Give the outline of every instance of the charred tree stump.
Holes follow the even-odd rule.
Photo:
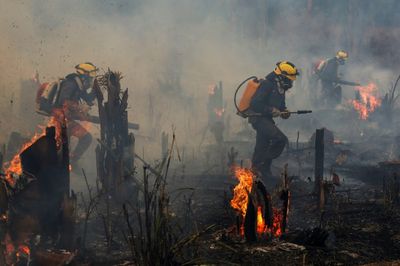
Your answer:
[[[264,210],[264,212],[263,216],[265,220],[266,224],[268,228],[271,228],[273,224],[273,216],[272,203],[272,199],[265,186],[261,181],[256,181],[256,187],[259,194],[258,197],[258,201],[261,202]]]
[[[245,237],[248,242],[253,242],[257,241],[257,231],[256,233],[257,225],[257,211],[256,206],[254,206],[253,200],[250,199],[252,198],[249,198],[246,215],[245,214],[244,227],[244,233]]]
[[[123,199],[129,196],[132,192],[128,191],[130,185],[135,184],[132,180],[134,171],[134,162],[135,152],[134,154],[135,139],[133,133],[128,133],[128,115],[127,111],[128,89],[122,91],[120,85],[121,73],[109,71],[99,78],[94,87],[97,93],[98,106],[100,122],[100,143],[96,149],[96,160],[98,176],[107,195],[111,196],[117,199]],[[105,103],[102,91],[105,91],[107,95],[107,100]]]
[[[316,131],[315,146],[315,176],[314,174],[315,180],[315,193],[319,199],[319,203],[321,203],[321,193],[323,193],[322,184],[324,169],[324,129],[317,129]],[[322,197],[323,199],[323,194]]]
[[[56,135],[56,131],[54,127],[50,127],[46,128],[46,134],[37,140],[20,154],[22,169],[23,173],[17,181],[16,188],[13,192],[9,202],[9,218],[8,225],[11,238],[16,245],[30,242],[35,235],[41,235],[42,240],[50,240],[54,245],[64,249],[72,249],[74,243],[75,199],[70,197],[69,168],[69,161],[68,140],[65,126],[62,126],[59,142],[57,144]]]
[[[249,198],[245,217],[244,218],[244,235],[247,242],[257,242],[257,222],[258,208],[261,208],[261,214],[267,228],[271,228],[273,223],[273,214],[271,197],[267,191],[264,185],[261,181],[255,181],[253,185],[252,193],[249,193]]]

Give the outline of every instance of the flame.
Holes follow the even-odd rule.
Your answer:
[[[280,237],[282,234],[282,225],[283,217],[282,213],[279,209],[275,208],[273,208],[273,220],[272,227],[268,228],[265,223],[265,219],[263,218],[262,211],[262,207],[258,205],[257,212],[257,232],[259,236],[268,233],[276,237]]]
[[[265,221],[262,214],[262,207],[260,206],[258,206],[257,211],[257,232],[259,235],[265,233],[266,229],[265,225]]]
[[[27,143],[23,144],[21,148],[18,153],[14,156],[10,162],[4,164],[7,165],[9,165],[8,166],[5,171],[5,178],[9,185],[14,186],[16,181],[14,177],[14,175],[18,175],[18,176],[22,174],[22,169],[20,157],[20,154],[33,144],[39,138],[44,135],[43,131],[42,133],[36,133]]]
[[[5,171],[5,178],[7,183],[12,187],[14,187],[16,183],[16,176],[22,175],[22,167],[21,163],[20,154],[28,148],[40,138],[46,134],[46,127],[38,127],[42,129],[40,133],[35,133],[33,137],[27,142],[23,144],[19,151],[14,156],[10,162],[5,163],[6,168]],[[57,148],[61,148],[61,122],[64,118],[63,114],[62,109],[58,109],[53,112],[53,115],[48,122],[47,127],[55,126],[56,130],[56,142]]]
[[[252,189],[253,181],[253,174],[251,170],[245,168],[235,167],[234,170],[235,175],[239,182],[240,183],[235,186],[233,193],[234,194],[233,198],[230,202],[231,207],[236,210],[239,211],[243,218],[245,217],[249,198],[248,193],[250,193]]]
[[[369,84],[365,86],[357,86],[356,89],[359,95],[359,99],[355,99],[351,101],[352,104],[354,108],[359,114],[360,119],[365,120],[367,119],[370,114],[371,113],[375,111],[375,109],[381,105],[381,100],[377,95],[377,88],[376,84],[372,83]]]

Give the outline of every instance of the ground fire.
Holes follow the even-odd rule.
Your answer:
[[[380,99],[378,95],[378,91],[377,87],[375,83],[369,83],[368,85],[364,86],[358,86],[355,88],[356,92],[356,99],[352,100],[351,102],[354,109],[358,112],[360,119],[365,120],[369,117],[369,115],[375,111],[381,104],[382,100]]]

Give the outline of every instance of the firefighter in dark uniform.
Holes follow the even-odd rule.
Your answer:
[[[255,93],[250,102],[250,110],[261,115],[259,116],[250,116],[249,121],[256,132],[256,142],[252,160],[252,166],[255,171],[264,178],[272,176],[271,169],[272,160],[279,157],[288,141],[287,137],[275,124],[273,118],[280,117],[284,119],[288,119],[290,115],[285,102],[285,94],[293,85],[293,83],[299,73],[296,67],[291,63],[287,61],[277,62],[275,70],[267,75],[261,82],[260,86]]]
[[[321,62],[318,66],[315,72],[321,82],[321,89],[322,103],[327,107],[331,107],[333,108],[337,105],[341,103],[342,93],[342,89],[340,84],[354,86],[359,84],[351,82],[347,82],[340,79],[339,74],[339,66],[345,64],[345,62],[348,58],[348,54],[345,50],[341,50],[337,52],[335,57],[326,60]]]
[[[77,162],[89,147],[92,141],[92,137],[86,128],[79,123],[75,121],[77,119],[82,121],[87,114],[95,99],[95,93],[93,89],[94,82],[98,69],[90,62],[75,65],[76,73],[72,73],[55,83],[49,84],[44,88],[39,98],[39,109],[47,113],[54,115],[57,110],[62,110],[67,122],[68,135],[79,139],[74,150],[70,155],[72,163]]]

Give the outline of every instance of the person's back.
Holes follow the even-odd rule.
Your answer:
[[[338,70],[339,64],[337,61],[336,57],[332,58],[331,58],[325,61],[323,65],[319,71],[319,74],[318,74],[322,82],[334,82],[338,80]]]
[[[340,85],[341,81],[339,77],[339,65],[344,65],[348,57],[348,53],[343,50],[337,52],[336,56],[325,61],[317,68],[316,74],[321,82],[321,88],[322,102],[328,107],[334,107],[341,103],[342,93],[342,89]]]

